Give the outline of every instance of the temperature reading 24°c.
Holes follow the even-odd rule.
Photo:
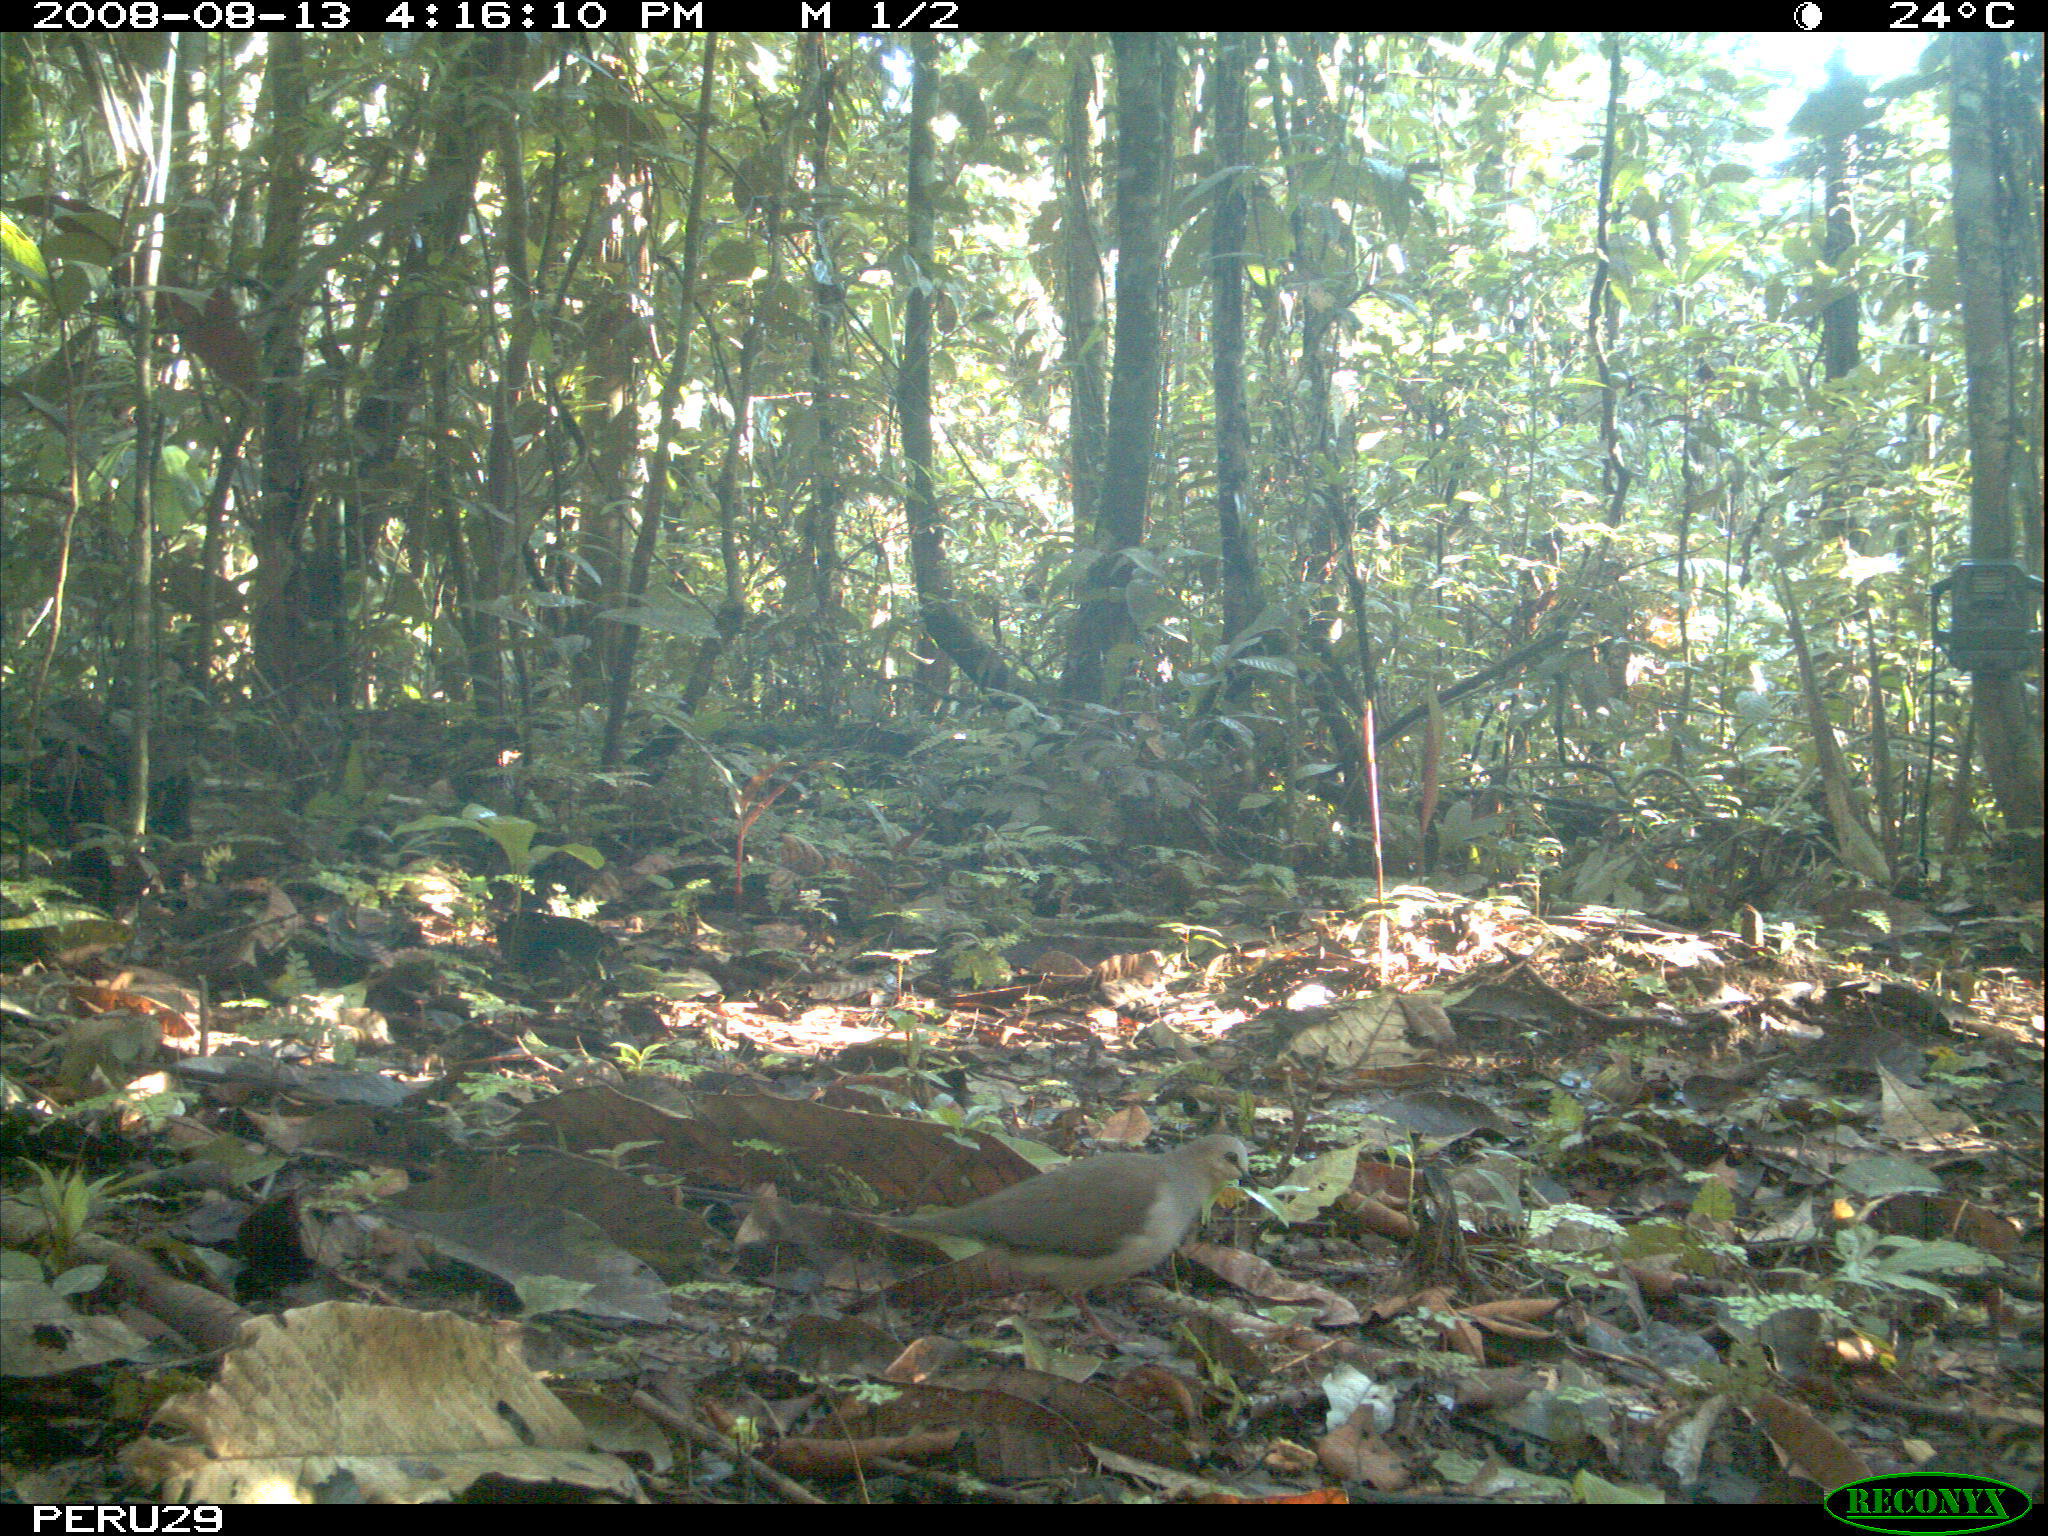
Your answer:
[[[1962,0],[1952,5],[1948,0],[1936,0],[1930,5],[1917,0],[1890,0],[1895,19],[1889,24],[1892,30],[1945,31],[1958,26],[1979,25],[1987,30],[2011,30],[2016,26],[2013,0]]]

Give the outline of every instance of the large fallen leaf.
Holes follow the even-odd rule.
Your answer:
[[[200,1445],[143,1439],[123,1453],[128,1466],[178,1503],[414,1503],[450,1500],[487,1475],[528,1485],[562,1484],[637,1502],[638,1486],[631,1471],[614,1457],[593,1452],[581,1423],[525,1366],[512,1339],[448,1314],[331,1301],[253,1322],[224,1360],[215,1386],[170,1400],[157,1414],[157,1424],[190,1431]]]
[[[15,1378],[50,1376],[122,1359],[142,1359],[150,1353],[150,1343],[117,1318],[80,1314],[60,1292],[38,1280],[0,1280],[0,1376]]]

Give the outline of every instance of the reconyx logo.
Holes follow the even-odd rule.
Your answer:
[[[2018,1520],[2028,1512],[2031,1501],[2025,1493],[2003,1482],[1961,1474],[1904,1474],[1869,1478],[1832,1490],[1823,1506],[1840,1521],[1869,1532],[1911,1533],[1915,1536],[1960,1536],[1964,1533],[1991,1530]]]

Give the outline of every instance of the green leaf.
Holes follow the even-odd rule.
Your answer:
[[[30,279],[46,297],[49,291],[50,275],[44,256],[34,240],[7,215],[0,213],[0,264]]]

